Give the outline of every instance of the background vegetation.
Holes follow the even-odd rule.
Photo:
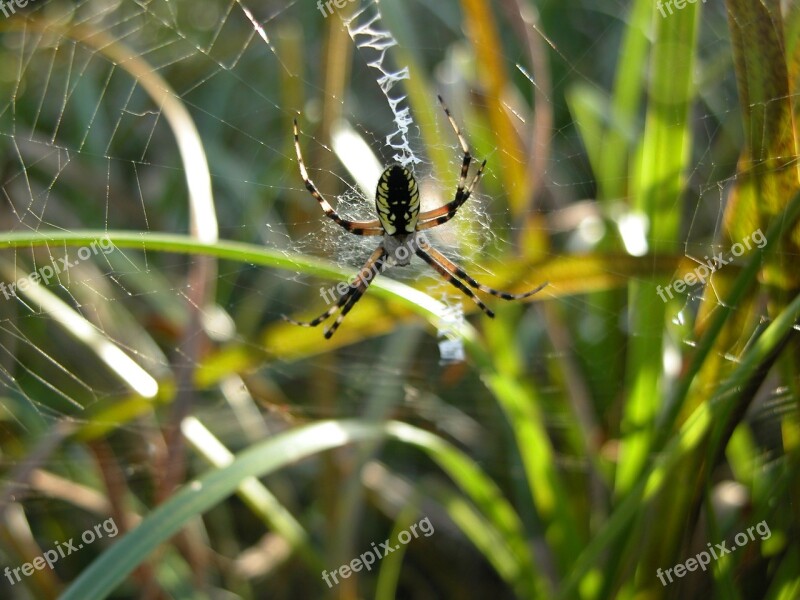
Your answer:
[[[458,178],[459,150],[434,98],[443,93],[478,157],[489,157],[487,174],[472,205],[436,239],[450,255],[485,283],[517,291],[550,281],[530,304],[492,302],[497,319],[474,314],[457,330],[467,352],[464,362],[441,362],[436,333],[446,325],[440,287],[421,268],[378,279],[331,340],[280,320],[285,312],[303,319],[321,309],[318,290],[351,277],[374,243],[354,238],[326,221],[300,181],[292,146],[291,119],[300,114],[303,147],[315,182],[347,212],[368,215],[372,199],[359,199],[352,182],[368,165],[334,141],[344,119],[386,165],[392,159],[383,142],[394,126],[365,49],[358,49],[341,23],[364,6],[355,1],[325,18],[309,0],[247,3],[265,36],[262,40],[237,2],[37,1],[0,23],[0,181],[3,191],[0,273],[7,284],[107,237],[117,250],[78,263],[47,284],[33,283],[0,300],[0,536],[1,566],[16,567],[111,517],[121,530],[14,584],[0,576],[3,598],[311,598],[796,598],[800,593],[797,498],[800,451],[797,326],[800,301],[795,261],[800,242],[795,88],[800,74],[800,7],[791,2],[731,0],[660,10],[651,0],[609,1],[450,0],[436,4],[382,0],[380,22],[399,43],[387,51],[387,66],[408,67],[410,78],[394,90],[407,95],[422,192],[436,203],[447,202]],[[427,516],[436,530],[330,590],[320,577]],[[662,302],[657,291],[760,228],[768,242],[720,269],[709,282]],[[656,575],[763,520],[772,532],[665,587]]]

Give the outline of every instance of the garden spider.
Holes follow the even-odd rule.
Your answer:
[[[341,308],[340,313],[331,327],[323,335],[329,340],[348,313],[365,292],[374,276],[390,265],[407,266],[412,252],[428,264],[444,279],[472,299],[482,311],[492,318],[495,314],[463,282],[476,289],[507,300],[522,299],[533,295],[546,286],[547,281],[532,290],[521,294],[513,294],[493,289],[478,282],[428,243],[421,231],[435,227],[450,220],[468,199],[479,180],[486,164],[485,159],[467,186],[466,184],[469,167],[472,159],[466,142],[443,99],[437,96],[463,151],[460,177],[454,199],[439,208],[419,213],[420,200],[416,180],[409,170],[398,164],[387,167],[381,175],[378,183],[375,200],[378,219],[370,221],[351,221],[343,219],[321,195],[309,177],[301,153],[297,120],[294,120],[294,142],[300,173],[306,188],[317,201],[327,216],[350,233],[368,236],[383,235],[383,240],[361,269],[356,278],[333,306],[311,321],[303,322],[284,316],[287,321],[305,327],[316,327]]]

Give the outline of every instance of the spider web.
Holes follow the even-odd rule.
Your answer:
[[[450,153],[451,174],[445,182],[435,172],[407,99],[410,74],[382,8],[375,0],[324,17],[311,2],[278,0],[261,4],[224,0],[198,4],[189,0],[33,1],[18,15],[3,22],[0,109],[4,230],[12,232],[114,230],[190,232],[194,218],[186,200],[187,170],[164,111],[140,79],[103,50],[110,44],[128,47],[171,87],[167,96],[184,104],[195,123],[208,158],[220,239],[259,243],[292,258],[300,253],[325,257],[356,272],[375,247],[376,238],[350,236],[325,217],[306,191],[295,166],[290,123],[298,116],[303,150],[311,178],[346,218],[373,219],[372,196],[380,169],[394,160],[414,166],[426,210],[452,200],[461,160],[459,145],[434,98],[429,99],[438,121],[437,149]],[[67,416],[81,422],[86,411],[138,393],[149,397],[185,354],[181,342],[195,290],[188,274],[201,258],[120,248],[79,256],[79,247],[48,245],[0,252],[0,275],[7,284],[68,262],[75,265],[54,272],[41,295],[19,290],[9,299],[0,296],[0,409],[8,427],[28,433]],[[554,115],[544,193],[534,210],[543,214],[556,252],[589,253],[608,227],[616,227],[631,255],[647,253],[643,222],[617,202],[598,209],[591,172],[563,95],[572,82],[606,88],[614,73],[594,57],[615,56],[620,39],[615,16],[627,12],[627,2],[597,2],[592,30],[581,20],[573,39],[544,36],[552,63],[554,85],[547,99]],[[340,362],[312,357],[302,369],[341,383],[339,407],[295,406],[290,399],[302,380],[298,365],[266,360],[253,372],[267,405],[292,409],[276,419],[354,415],[365,394],[387,394],[393,407],[446,407],[448,365],[409,368],[410,356],[393,363],[377,360],[374,346],[342,349]],[[237,344],[259,355],[258,332],[283,314],[310,316],[322,310],[317,289],[327,283],[294,272],[219,261],[209,304],[201,307],[205,332],[217,344]],[[683,246],[674,250],[700,263],[729,248],[721,243],[722,219],[737,157],[720,154],[714,144],[740,118],[733,74],[728,73],[693,117],[700,155],[692,156],[689,191],[693,199],[673,208],[684,213]],[[451,224],[431,232],[431,241],[479,280],[508,253],[520,228],[511,221],[503,193],[490,195],[481,190],[500,188],[491,166],[516,159],[501,149],[473,150],[475,157],[489,159],[485,182]],[[472,118],[482,100],[465,92],[457,77],[475,77],[457,22],[458,4],[411,2],[409,11],[431,31],[415,31],[414,43],[469,141],[486,139],[489,125]],[[351,71],[341,95],[329,95],[320,53],[327,19],[336,19],[348,32]],[[463,298],[417,263],[385,275],[409,283],[427,277],[426,292],[448,305],[453,323],[463,320]],[[723,11],[706,6],[701,43],[704,65],[718,64],[729,50]],[[433,335],[418,326],[406,333],[432,357],[458,363],[464,349],[443,330]],[[562,296],[556,301],[588,317],[575,325],[580,336],[590,339],[603,308],[589,296]],[[459,411],[462,440],[477,440],[480,424],[501,419],[493,408],[471,405]],[[500,48],[501,56],[523,95],[539,85],[520,52]],[[674,319],[679,326],[692,318],[701,302],[722,302],[699,285],[691,287]],[[238,430],[240,421],[220,399],[205,411],[219,421],[221,432]],[[334,139],[311,133],[332,104],[342,116]],[[348,162],[335,145],[349,135],[359,139],[370,153]],[[536,365],[575,351],[569,342],[565,347],[539,350],[525,359]],[[541,11],[544,24],[570,18],[553,2]],[[681,328],[676,344],[695,344],[692,332]],[[154,423],[140,422],[125,429],[147,431]],[[545,396],[559,397],[565,390],[545,389]],[[530,308],[528,319],[542,314]]]

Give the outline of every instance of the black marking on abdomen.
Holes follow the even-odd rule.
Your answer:
[[[393,235],[412,233],[416,228],[419,211],[419,194],[415,178],[409,170],[399,165],[393,165],[384,170],[379,180],[376,192],[376,207],[380,221],[388,234]]]

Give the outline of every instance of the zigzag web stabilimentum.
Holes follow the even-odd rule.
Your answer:
[[[413,119],[407,103],[407,96],[396,88],[411,77],[408,65],[397,69],[391,69],[389,51],[399,44],[388,29],[382,27],[382,18],[377,0],[374,4],[366,6],[344,22],[355,45],[365,58],[367,65],[379,73],[377,82],[391,109],[396,130],[386,136],[385,143],[394,150],[393,159],[402,165],[412,169],[421,161],[414,153],[409,142],[409,127],[413,125]],[[459,332],[464,322],[464,311],[461,297],[450,294],[441,294],[439,298],[445,306],[441,316],[442,322],[438,332],[440,356],[443,363],[463,361],[465,356],[463,344]]]
[[[399,44],[389,30],[383,26],[381,13],[377,0],[363,8],[345,21],[348,33],[369,67],[377,71],[379,75],[376,81],[392,112],[395,125],[397,129],[386,136],[386,143],[394,152],[392,158],[398,163],[413,170],[421,161],[414,153],[409,142],[409,129],[414,123],[410,109],[407,105],[407,96],[398,90],[411,76],[408,65],[392,69],[390,51]],[[438,331],[440,359],[442,363],[460,362],[464,360],[464,346],[459,333],[464,322],[464,310],[461,296],[443,293],[438,296],[444,306]],[[431,286],[428,291],[433,291],[437,286]]]
[[[392,158],[403,166],[415,165],[422,161],[414,153],[409,144],[408,135],[409,128],[413,123],[409,107],[405,105],[407,96],[393,91],[397,84],[410,78],[408,65],[394,71],[387,66],[390,60],[386,53],[399,44],[389,31],[380,27],[382,17],[376,2],[366,6],[344,22],[349,34],[358,49],[363,53],[368,66],[379,72],[377,82],[390,107],[397,130],[386,136],[386,144],[396,151]]]
[[[401,88],[410,77],[409,66],[394,67],[390,50],[398,46],[398,42],[389,30],[383,24],[378,2],[370,2],[342,21],[356,49],[368,68],[377,72],[376,82],[391,112],[395,130],[385,135],[384,142],[392,161],[415,171],[415,166],[423,162],[416,154],[412,146],[409,133],[414,124],[406,93]],[[348,203],[364,203],[371,207],[375,180],[383,167],[343,118],[332,132],[334,150],[343,145],[348,149],[339,156],[352,154],[354,144],[371,155],[363,158],[357,166],[347,165],[361,192],[356,194],[354,187],[339,198],[339,210],[345,214],[348,210]],[[443,363],[463,361],[465,356],[460,334],[461,326],[465,323],[462,299],[458,296],[450,293],[435,293],[443,287],[437,281],[428,290],[444,304],[440,317],[440,328],[438,332],[440,356]],[[275,49],[267,34],[248,8],[237,0],[258,34],[274,53]],[[339,231],[338,235],[359,249],[374,243],[371,239],[354,241]],[[361,218],[373,218],[362,213]]]

